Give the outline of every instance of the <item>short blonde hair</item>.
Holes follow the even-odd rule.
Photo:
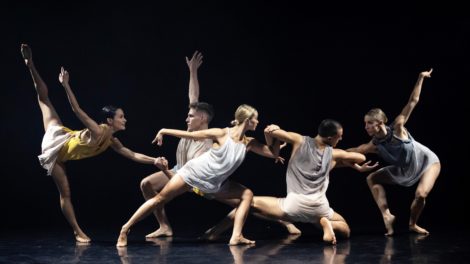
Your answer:
[[[366,113],[366,116],[368,116],[372,118],[373,120],[378,121],[385,123],[389,122],[388,121],[388,119],[384,112],[379,108],[374,108],[370,110]]]
[[[258,115],[258,111],[253,107],[249,105],[245,104],[241,104],[237,109],[235,113],[235,120],[234,120],[230,123],[233,125],[238,125],[242,123],[247,119],[251,119],[253,116]]]

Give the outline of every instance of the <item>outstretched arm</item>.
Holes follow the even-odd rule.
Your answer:
[[[369,170],[373,169],[374,168],[379,165],[377,163],[373,165],[370,166],[369,163],[365,163],[365,165],[358,165],[362,163],[367,160],[366,159],[365,155],[362,154],[357,152],[351,152],[340,149],[333,149],[332,157],[333,159],[333,163],[332,167],[350,167],[360,171],[366,171],[366,169],[370,168]]]
[[[113,143],[111,146],[116,152],[124,156],[125,157],[137,162],[147,164],[155,164],[157,159],[140,153],[137,153],[127,148],[116,138],[112,138]]]
[[[405,123],[407,122],[412,112],[419,100],[420,95],[423,82],[425,78],[430,78],[432,73],[433,69],[428,70],[430,71],[424,71],[420,73],[417,81],[411,94],[407,104],[405,106],[402,110],[400,114],[395,118],[394,124],[395,128],[400,135],[402,135],[405,133],[404,128]]]
[[[157,145],[161,146],[163,142],[163,136],[168,135],[181,138],[186,138],[196,140],[208,139],[217,140],[222,137],[226,135],[226,131],[224,129],[216,128],[194,131],[189,132],[189,131],[180,130],[172,129],[166,129],[164,128],[159,131],[156,136],[152,142],[152,144],[158,143]]]
[[[73,111],[79,119],[91,132],[95,137],[100,135],[102,132],[100,126],[92,119],[81,109],[71,88],[69,84],[69,73],[61,66],[61,71],[59,75],[59,80],[63,87],[64,87]]]
[[[376,148],[374,144],[373,144],[371,140],[370,142],[361,145],[357,147],[347,149],[346,151],[351,152],[357,152],[362,154],[375,153],[376,153]]]
[[[200,93],[198,78],[198,69],[202,63],[202,59],[203,57],[201,53],[197,51],[196,50],[190,60],[187,56],[186,58],[186,62],[188,66],[190,72],[189,91],[189,98],[190,104],[194,103],[199,101],[199,91]]]

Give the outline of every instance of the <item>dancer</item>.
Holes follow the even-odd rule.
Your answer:
[[[432,189],[439,175],[441,166],[438,157],[428,148],[415,140],[404,126],[408,120],[419,99],[424,79],[431,77],[432,69],[421,72],[411,94],[407,103],[391,125],[387,126],[387,118],[384,112],[378,108],[371,109],[364,117],[365,129],[372,138],[370,142],[348,150],[363,153],[376,153],[387,162],[391,164],[372,173],[367,178],[367,182],[375,201],[380,209],[387,232],[385,235],[390,236],[394,233],[393,225],[396,217],[391,213],[387,202],[385,190],[382,184],[395,184],[407,187],[411,187],[418,182],[414,198],[411,204],[411,209],[409,223],[409,230],[421,234],[429,234],[429,231],[417,225],[418,220],[425,205],[425,200]]]
[[[254,242],[243,237],[242,230],[253,196],[252,190],[232,181],[224,182],[238,167],[243,161],[247,151],[252,151],[260,155],[272,158],[278,158],[274,153],[278,153],[279,143],[270,147],[260,143],[255,139],[244,135],[248,131],[254,131],[258,123],[258,111],[249,105],[240,105],[235,113],[235,119],[232,123],[233,127],[227,128],[214,128],[192,132],[170,129],[161,129],[152,142],[162,146],[163,135],[167,135],[198,140],[212,139],[214,143],[211,149],[198,157],[187,162],[165,186],[161,192],[151,199],[147,200],[122,227],[116,246],[126,246],[128,233],[133,225],[143,219],[157,208],[161,208],[165,204],[174,198],[191,189],[196,193],[205,196],[211,196],[217,199],[237,199],[241,200],[236,209],[233,232],[229,244],[233,245],[242,244],[253,244]]]
[[[282,198],[263,196],[254,196],[251,206],[254,212],[261,214],[270,219],[278,219],[290,222],[302,222],[311,223],[321,226],[323,233],[323,240],[332,244],[336,244],[336,234],[348,238],[351,230],[344,218],[330,207],[326,194],[329,182],[329,172],[333,167],[347,166],[352,167],[359,171],[367,171],[375,168],[378,164],[370,165],[370,162],[363,163],[366,159],[363,154],[345,151],[340,149],[334,148],[342,138],[343,129],[339,122],[329,119],[324,119],[318,127],[318,134],[313,138],[293,132],[283,131],[278,125],[270,125],[265,130],[268,145],[281,141],[292,145],[291,157],[288,165],[286,178],[287,186],[287,197]],[[233,216],[236,211],[232,211],[223,221],[206,232],[206,237],[215,238],[228,228],[233,222]]]
[[[212,147],[212,139],[195,140],[188,138],[181,138],[176,151],[176,164],[170,171],[168,168],[168,161],[163,157],[159,157],[156,165],[162,170],[145,177],[141,182],[140,187],[144,197],[147,200],[157,195],[181,167],[188,161],[200,155],[208,150]],[[187,127],[187,131],[197,131],[207,129],[211,120],[213,119],[214,113],[213,107],[209,104],[204,102],[199,102],[199,94],[200,92],[198,78],[198,69],[202,63],[203,56],[200,52],[196,51],[190,60],[187,56],[186,61],[190,72],[189,89],[189,111],[186,119]],[[159,224],[159,228],[155,231],[147,235],[146,238],[150,238],[166,236],[172,236],[173,232],[165,211],[163,206],[155,209],[154,214]]]
[[[40,164],[47,170],[47,174],[51,175],[59,191],[60,197],[60,204],[62,212],[74,231],[76,241],[86,243],[92,241],[83,231],[80,227],[77,221],[71,199],[71,193],[68,178],[66,173],[65,164],[66,160],[75,160],[82,159],[98,155],[110,147],[120,154],[137,162],[152,164],[156,162],[155,158],[134,152],[123,145],[113,134],[118,131],[125,130],[126,120],[122,109],[111,106],[107,106],[103,107],[102,112],[103,118],[102,123],[98,124],[92,119],[81,109],[69,84],[69,73],[62,67],[59,76],[59,80],[66,92],[73,111],[86,128],[78,131],[73,131],[63,126],[59,117],[48,96],[48,88],[36,69],[33,59],[31,48],[26,44],[21,44],[21,53],[26,65],[30,71],[38,97],[39,105],[42,113],[45,132],[42,143],[42,153],[39,157]]]

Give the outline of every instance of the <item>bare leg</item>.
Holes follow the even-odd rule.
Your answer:
[[[256,217],[270,221],[276,222],[284,226],[287,230],[289,234],[294,235],[300,235],[301,231],[292,223],[288,221],[286,216],[284,216],[282,211],[269,212],[270,208],[278,208],[277,201],[278,203],[278,198],[272,197],[254,196],[252,206],[251,204],[252,214]],[[234,209],[220,222],[215,226],[207,230],[203,236],[201,236],[201,239],[212,240],[216,240],[221,234],[232,226],[234,219],[235,213],[235,209]],[[235,207],[240,203],[240,199],[216,199],[230,206]],[[267,202],[269,205],[264,204]]]
[[[26,64],[29,69],[38,97],[38,102],[42,113],[44,129],[47,130],[48,126],[54,124],[61,125],[62,123],[59,117],[48,96],[48,88],[37,71],[34,64],[32,57],[32,52],[29,46],[25,44],[21,44],[21,52]]]
[[[346,221],[341,215],[336,212],[335,211],[332,218],[330,221],[335,234],[341,237],[345,238],[349,238],[350,236],[350,228]]]
[[[415,198],[412,203],[409,224],[409,230],[421,234],[430,234],[427,230],[417,225],[417,222],[420,216],[425,205],[425,200],[429,193],[432,189],[439,175],[441,166],[440,167],[440,163],[435,163],[422,175],[415,194]]]
[[[212,241],[217,239],[220,235],[231,227],[232,227],[235,218],[236,208],[235,208],[217,224],[213,227],[207,230],[199,239]]]
[[[156,196],[164,187],[169,181],[169,179],[164,173],[160,171],[150,175],[143,179],[140,186],[143,195],[146,201]],[[146,235],[146,238],[151,238],[172,236],[173,234],[172,229],[166,214],[164,206],[156,208],[153,212],[159,224],[159,228],[155,231],[151,233]]]
[[[71,200],[71,194],[69,184],[63,164],[59,163],[56,163],[52,171],[52,177],[59,191],[60,195],[60,204],[62,212],[74,231],[75,238],[77,242],[87,243],[92,240],[82,231],[77,222],[75,215],[73,206]]]
[[[119,247],[127,246],[127,236],[129,232],[131,227],[136,223],[140,221],[153,212],[157,207],[163,207],[166,203],[170,201],[174,198],[189,190],[190,188],[183,180],[179,175],[175,175],[166,185],[160,193],[155,197],[146,201],[133,215],[122,227],[120,234],[118,238],[117,245]]]
[[[331,222],[326,217],[322,217],[320,220],[320,224],[323,230],[323,239],[325,242],[333,244],[333,245],[336,244],[336,238]]]
[[[383,219],[387,232],[385,235],[389,236],[393,235],[394,231],[393,226],[395,220],[395,216],[390,212],[386,198],[386,193],[384,188],[380,183],[387,175],[383,173],[377,172],[379,173],[374,173],[370,174],[367,178],[367,182],[369,187],[382,215]]]
[[[225,190],[216,194],[216,199],[226,199],[239,198],[240,202],[238,206],[235,211],[233,231],[230,240],[229,245],[250,244],[256,243],[243,237],[242,230],[252,202],[253,197],[253,193],[249,189],[245,187],[240,184],[233,182],[229,182]]]

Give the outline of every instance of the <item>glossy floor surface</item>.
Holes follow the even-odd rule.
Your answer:
[[[0,263],[213,263],[352,263],[470,263],[470,250],[467,233],[439,231],[427,236],[404,232],[392,237],[386,237],[381,234],[357,234],[346,240],[340,240],[336,246],[328,245],[322,242],[318,234],[304,234],[300,236],[290,236],[280,233],[268,234],[262,233],[252,236],[257,238],[256,245],[250,246],[227,246],[228,237],[223,237],[220,241],[210,242],[201,241],[191,234],[187,235],[180,234],[171,238],[159,238],[146,240],[137,233],[129,237],[129,246],[124,248],[116,248],[116,235],[105,232],[95,232],[95,240],[89,244],[76,244],[70,234],[65,231],[8,231],[0,237]]]

